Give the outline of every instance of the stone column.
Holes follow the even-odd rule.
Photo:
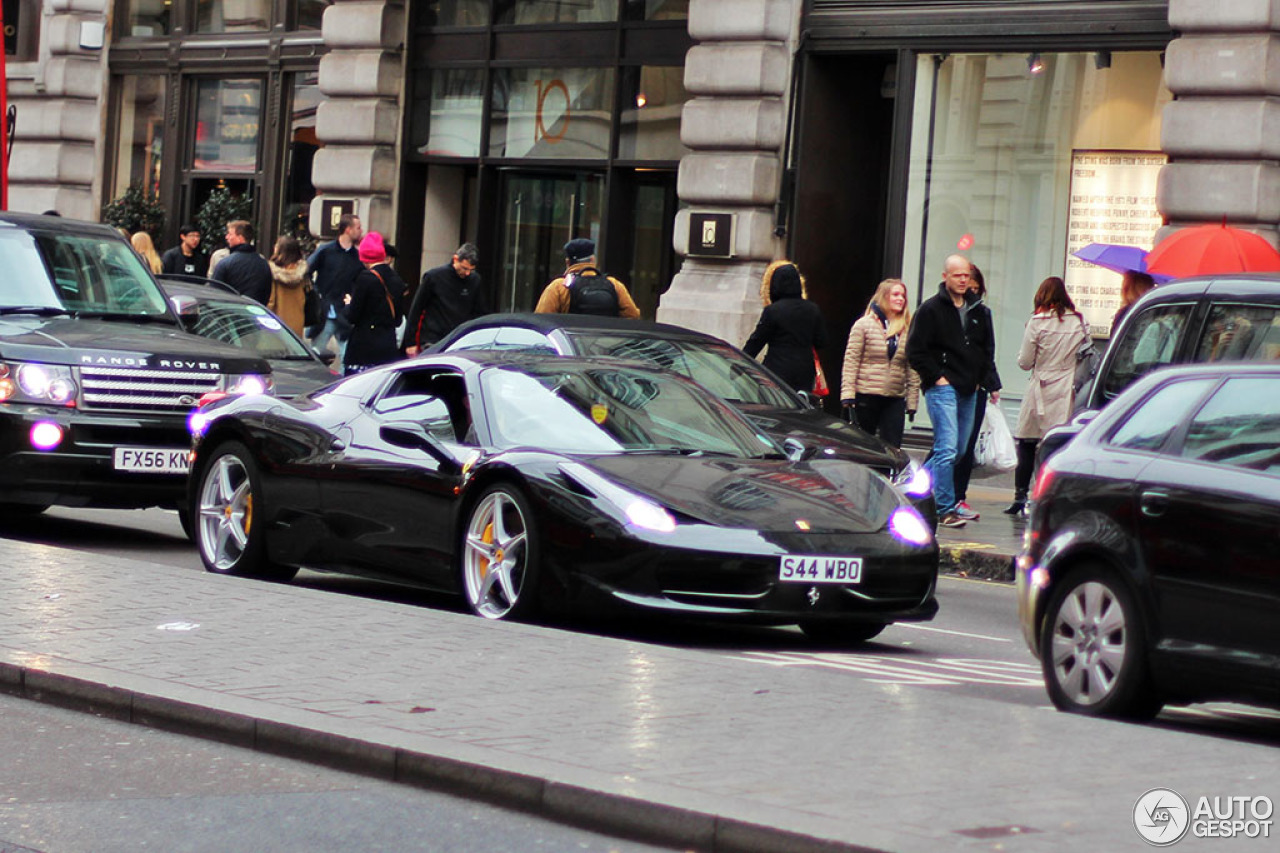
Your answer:
[[[9,172],[10,182],[9,207],[15,211],[38,213],[54,208],[67,217],[92,220],[100,219],[102,184],[99,167],[102,153],[99,149],[103,137],[106,74],[105,51],[80,49],[80,25],[84,22],[106,23],[107,0],[46,0],[41,11],[39,47],[36,62],[8,63],[9,103],[16,107],[18,116]]]
[[[762,306],[758,295],[761,276],[769,261],[782,256],[785,242],[774,234],[774,212],[784,168],[782,160],[794,48],[798,34],[802,0],[690,0],[689,33],[698,43],[688,52],[684,84],[691,96],[682,113],[681,139],[692,151],[681,160],[678,176],[678,195],[691,206],[677,215],[674,231],[674,249],[683,255],[688,247],[690,212],[720,212],[737,214],[733,258],[726,260],[686,258],[667,293],[662,298],[657,319],[706,331],[740,345],[755,326]]]
[[[323,145],[314,158],[312,180],[318,192],[310,208],[310,228],[319,234],[322,198],[355,199],[365,229],[391,234],[395,224],[393,199],[398,171],[401,110],[404,80],[405,5],[399,0],[338,0],[323,13],[322,36],[329,51],[319,62],[319,88],[327,98],[317,108],[316,133]]]
[[[1163,116],[1162,146],[1171,159],[1159,176],[1158,205],[1170,228],[1225,219],[1231,224],[1258,232],[1276,244],[1280,207],[1280,0],[1169,0],[1169,24],[1182,34],[1166,50],[1165,83],[1177,98],[1166,106]]]

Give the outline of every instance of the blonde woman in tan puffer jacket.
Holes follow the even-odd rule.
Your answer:
[[[888,279],[880,283],[864,315],[853,324],[849,337],[842,371],[841,398],[843,405],[853,409],[853,422],[869,433],[896,447],[901,447],[905,415],[914,415],[918,405],[920,378],[908,365],[906,345],[911,316],[907,303],[907,288],[900,279]]]

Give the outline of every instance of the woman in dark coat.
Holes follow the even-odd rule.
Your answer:
[[[369,232],[360,243],[358,253],[366,268],[356,276],[352,290],[345,300],[344,315],[352,326],[343,361],[345,376],[359,373],[375,366],[397,360],[401,357],[396,332],[403,317],[404,303],[408,288],[388,263],[384,241],[378,232]]]
[[[766,345],[769,349],[762,363],[795,389],[812,393],[816,377],[815,352],[826,346],[826,334],[819,307],[805,298],[802,277],[793,263],[778,260],[766,268],[762,283],[762,295],[765,305],[757,326],[744,346],[745,353],[755,358]]]

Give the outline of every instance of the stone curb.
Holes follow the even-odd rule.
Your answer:
[[[1014,581],[1014,556],[993,550],[985,550],[940,544],[940,553],[939,570],[940,574],[1010,583]]]
[[[106,718],[220,742],[398,783],[421,787],[519,810],[565,824],[644,842],[715,853],[884,853],[881,849],[821,838],[663,803],[658,803],[421,751],[410,750],[247,714],[243,714],[0,661],[0,692]]]

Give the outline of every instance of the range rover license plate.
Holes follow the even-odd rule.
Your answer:
[[[853,557],[789,555],[781,557],[779,579],[784,582],[855,584],[861,581],[862,559]]]
[[[113,465],[115,470],[120,471],[165,474],[186,474],[189,469],[189,451],[185,449],[159,448],[114,448]]]

